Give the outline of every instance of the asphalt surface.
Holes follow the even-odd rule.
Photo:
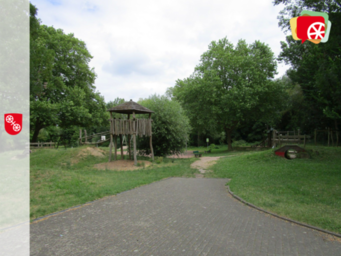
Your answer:
[[[144,255],[149,256],[186,255],[237,255],[283,255],[287,256],[298,255],[316,255],[341,256],[341,243],[330,236],[271,216],[243,204],[231,197],[227,192],[225,185],[227,180],[219,179],[171,178],[141,187],[56,214],[32,223],[30,227],[30,245],[31,255],[40,255],[44,256],[53,255],[69,256],[76,255],[88,256],[103,255]]]

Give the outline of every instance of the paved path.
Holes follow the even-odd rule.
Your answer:
[[[74,255],[91,256],[101,255],[105,256],[134,255],[158,256],[177,255],[229,255],[233,256],[242,255],[283,255],[287,256],[298,255],[329,255],[341,255],[341,243],[321,233],[273,217],[246,206],[229,196],[225,188],[226,180],[219,179],[172,178],[144,186],[64,212],[52,216],[35,223],[31,224],[31,255],[53,255],[70,256]]]

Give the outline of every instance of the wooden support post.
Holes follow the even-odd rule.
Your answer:
[[[109,158],[109,162],[111,162],[112,152],[113,140],[113,136],[110,132],[110,145]]]
[[[124,156],[123,145],[123,136],[121,133],[120,137],[121,149],[121,160],[124,160]]]
[[[151,118],[151,113],[149,113],[150,125],[150,141],[151,155],[153,161],[154,159],[154,155],[152,143],[152,127],[151,123],[152,125]],[[187,144],[186,142],[186,146],[187,148]]]
[[[82,142],[82,130],[80,128],[79,133],[80,131],[79,140],[80,145]]]
[[[128,141],[127,144],[128,148],[129,160],[130,160],[132,159],[131,154],[131,135],[130,133],[131,129],[130,124],[131,126],[130,118],[130,114],[128,114],[129,126],[128,134],[127,137]]]
[[[136,132],[135,121],[136,123],[135,118],[135,112],[133,112],[133,142],[134,146],[133,144],[134,148],[134,165],[137,166],[137,162],[136,149]]]
[[[314,134],[314,140],[316,146],[317,141],[316,143],[317,132],[316,128]]]
[[[112,153],[113,139],[113,135],[111,131],[113,130],[111,129],[113,124],[112,119],[112,112],[110,112],[110,128],[109,132],[110,136],[110,143],[109,158],[109,162],[111,162]]]
[[[114,139],[115,152],[114,159],[116,162],[117,158],[117,134],[116,136],[115,134]]]
[[[84,128],[85,138],[85,143],[87,143],[87,132]]]

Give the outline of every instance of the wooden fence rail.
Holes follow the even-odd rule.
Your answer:
[[[54,148],[56,143],[54,142],[37,142],[35,143],[30,143],[30,147],[41,148]]]

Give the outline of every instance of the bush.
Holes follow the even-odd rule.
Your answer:
[[[152,137],[154,153],[155,156],[164,156],[172,154],[178,154],[182,152],[188,140],[190,129],[189,121],[179,103],[171,100],[164,96],[153,95],[146,99],[139,101],[139,104],[153,111],[152,118],[153,121],[152,126],[153,137]],[[150,153],[149,137],[138,138],[138,148],[148,154]],[[145,117],[137,117],[139,118],[146,118]]]

